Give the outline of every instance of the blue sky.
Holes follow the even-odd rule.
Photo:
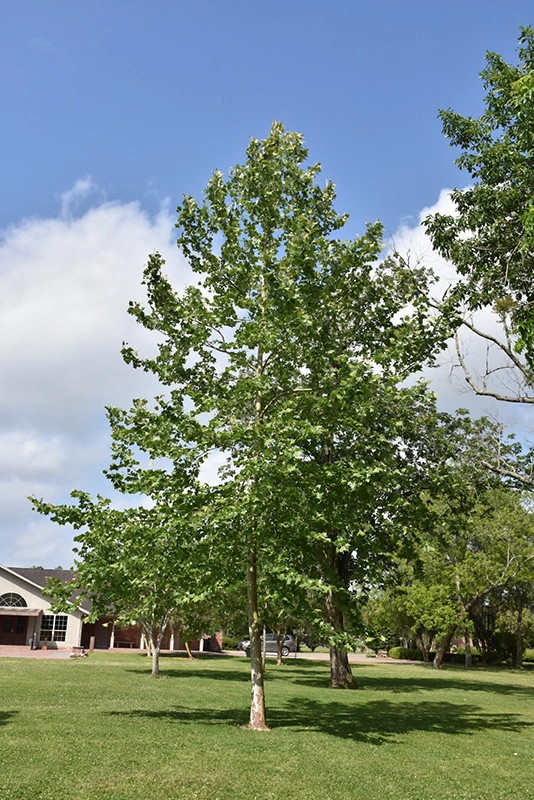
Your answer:
[[[494,50],[514,62],[519,27],[534,23],[532,2],[491,0],[437,2],[276,0],[267,3],[239,0],[145,0],[41,3],[22,0],[0,6],[0,48],[2,136],[0,234],[0,562],[16,566],[70,564],[71,534],[31,514],[25,495],[32,493],[61,502],[71,488],[106,489],[98,476],[107,463],[108,436],[103,411],[105,403],[127,404],[132,396],[154,390],[149,380],[129,373],[118,355],[122,339],[137,336],[124,312],[128,299],[138,296],[141,271],[149,251],[161,248],[178,283],[187,281],[187,267],[173,247],[173,212],[183,193],[199,195],[214,168],[225,170],[243,159],[249,136],[265,137],[274,118],[304,134],[311,160],[322,162],[324,176],[337,184],[339,210],[351,214],[347,235],[356,235],[368,220],[382,219],[388,234],[418,230],[421,211],[439,202],[443,190],[467,183],[453,164],[454,154],[442,136],[437,109],[450,107],[473,116],[482,111],[483,89],[479,76],[486,50]]]
[[[0,9],[3,134],[2,184],[7,188],[0,213],[2,227],[28,216],[54,214],[56,196],[89,173],[110,200],[136,200],[152,211],[163,196],[176,203],[183,192],[199,194],[214,167],[224,170],[241,159],[249,136],[264,137],[274,118],[305,135],[313,159],[322,161],[325,174],[338,184],[340,205],[350,212],[358,229],[368,219],[382,218],[388,230],[435,200],[440,189],[459,180],[436,117],[438,108],[453,107],[463,113],[479,113],[483,95],[478,77],[487,48],[513,60],[519,27],[533,21],[532,2],[485,0],[437,2],[351,2],[308,0],[257,2],[250,0],[158,0],[73,3],[62,0],[46,3],[20,1]]]

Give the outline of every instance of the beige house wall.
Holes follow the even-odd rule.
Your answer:
[[[44,614],[52,614],[50,607],[51,599],[43,595],[40,587],[28,581],[7,568],[0,565],[0,595],[12,592],[19,595],[26,601],[28,609],[38,609]],[[40,631],[40,616],[32,616],[28,618],[25,644],[30,646],[34,632],[36,636],[36,647],[45,644],[50,648],[59,649],[68,649],[79,646],[81,641],[81,635],[84,613],[76,609],[67,615],[67,625],[66,638],[64,642],[41,642],[37,637]],[[18,613],[23,613],[23,609],[17,609]]]

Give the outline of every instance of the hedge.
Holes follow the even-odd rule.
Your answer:
[[[423,661],[423,654],[420,650],[408,648],[398,646],[390,648],[390,649],[388,654],[390,658],[397,659],[401,659]]]

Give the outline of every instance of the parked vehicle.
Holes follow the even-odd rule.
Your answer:
[[[293,637],[289,635],[285,635],[282,645],[281,652],[282,656],[287,656],[291,652],[295,652],[297,648],[296,643]],[[266,653],[277,653],[277,647],[276,634],[270,633],[266,633]],[[238,649],[243,650],[248,657],[250,654],[250,639],[242,640],[238,645]],[[262,648],[263,646],[263,635],[262,637]]]

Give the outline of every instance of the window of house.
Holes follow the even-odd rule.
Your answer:
[[[23,597],[17,594],[13,593],[7,593],[0,595],[0,607],[27,607],[27,603]]]
[[[68,618],[67,615],[43,615],[41,621],[41,625],[40,640],[49,641],[62,642],[66,640],[67,622]]]

